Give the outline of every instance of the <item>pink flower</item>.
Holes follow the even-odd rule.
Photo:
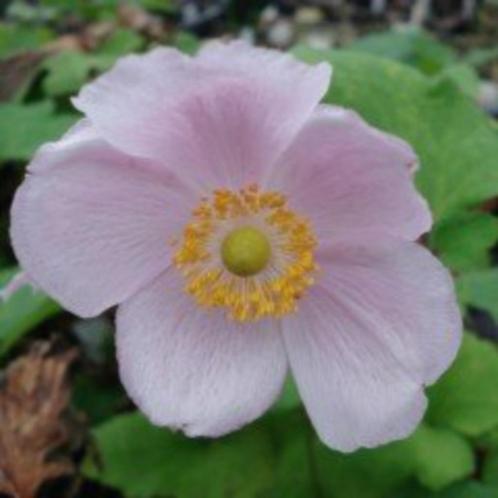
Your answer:
[[[77,315],[91,317],[117,304],[117,354],[122,381],[133,400],[155,424],[179,428],[191,436],[220,436],[258,418],[277,399],[290,367],[310,418],[323,442],[342,451],[378,445],[410,434],[427,408],[423,387],[434,382],[451,363],[460,344],[461,324],[450,276],[438,261],[415,240],[432,226],[427,205],[414,188],[411,174],[417,158],[408,144],[371,127],[352,111],[318,104],[328,87],[331,71],[327,64],[308,66],[287,55],[236,43],[213,43],[193,59],[167,48],[122,59],[112,70],[84,88],[73,103],[86,116],[58,142],[43,146],[29,167],[27,177],[17,193],[12,210],[12,242],[20,262],[32,281]]]

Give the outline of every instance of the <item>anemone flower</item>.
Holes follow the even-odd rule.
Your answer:
[[[73,103],[85,116],[61,140],[43,146],[35,156],[13,202],[11,234],[14,249],[28,279],[80,317],[92,317],[117,304],[117,352],[121,379],[131,398],[153,423],[183,430],[187,435],[215,437],[235,430],[263,414],[278,397],[290,369],[315,431],[328,446],[344,451],[373,446],[404,437],[414,430],[427,405],[423,387],[434,382],[454,359],[461,337],[461,322],[449,273],[417,240],[431,225],[430,211],[412,183],[418,159],[408,143],[373,128],[350,110],[318,103],[330,85],[331,69],[327,64],[307,65],[287,55],[234,42],[210,44],[193,58],[167,47],[123,58],[110,71],[83,88]]]

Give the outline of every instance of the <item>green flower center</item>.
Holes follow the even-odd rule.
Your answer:
[[[267,265],[271,255],[271,248],[267,237],[259,230],[250,226],[244,226],[233,230],[228,234],[222,242],[221,253],[222,260],[227,270],[236,275],[242,277],[252,276],[263,270]]]

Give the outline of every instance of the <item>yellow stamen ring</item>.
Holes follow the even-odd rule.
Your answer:
[[[186,292],[192,295],[200,306],[207,308],[225,308],[229,316],[238,321],[254,321],[268,316],[280,317],[296,310],[297,301],[313,282],[313,275],[317,268],[314,260],[315,238],[308,221],[288,208],[286,198],[278,192],[261,192],[255,184],[236,192],[226,189],[215,190],[210,198],[205,198],[193,212],[193,218],[184,230],[183,239],[173,258],[174,265],[182,271],[186,279]]]

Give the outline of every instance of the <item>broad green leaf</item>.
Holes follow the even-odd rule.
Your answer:
[[[316,437],[313,429],[302,411],[295,410],[290,412],[280,412],[275,416],[267,417],[267,426],[277,454],[274,469],[274,480],[271,494],[265,495],[265,498],[306,498],[314,496],[328,496],[330,493],[321,493],[322,487],[313,453]]]
[[[80,0],[39,0],[39,2],[42,6],[59,9],[65,8],[75,10],[77,10]]]
[[[89,420],[91,424],[98,424],[112,417],[121,407],[126,406],[127,399],[119,383],[115,382],[113,378],[109,379],[103,379],[82,374],[78,374],[73,381],[72,390],[72,400],[73,404],[78,410],[82,411]]]
[[[498,241],[498,219],[490,214],[479,212],[463,212],[435,226],[430,236],[430,245],[437,253],[443,262],[454,271],[461,272],[486,268],[490,262],[489,250]]]
[[[64,51],[53,56],[45,61],[44,66],[47,71],[47,75],[43,81],[43,87],[46,94],[52,96],[64,95],[74,93],[85,83],[91,68],[88,55],[81,52],[73,51]]]
[[[498,446],[491,453],[487,455],[484,463],[483,474],[483,481],[489,484],[498,486]]]
[[[413,66],[426,74],[435,74],[448,65],[454,62],[456,58],[455,54],[451,48],[440,43],[427,33],[417,28],[408,27],[401,29],[394,29],[379,33],[371,34],[358,39],[346,47],[349,50],[359,51],[400,61]]]
[[[120,28],[115,30],[105,41],[99,48],[96,53],[99,55],[106,55],[118,57],[140,50],[144,45],[144,39],[134,31],[129,29]]]
[[[463,274],[457,280],[457,288],[460,301],[464,304],[473,306],[489,312],[497,322],[498,320],[498,268],[476,271]]]
[[[498,487],[486,484],[473,480],[469,480],[457,483],[439,492],[430,492],[426,489],[415,485],[411,483],[405,487],[403,489],[383,498],[498,498]]]
[[[272,408],[273,411],[277,412],[283,412],[297,408],[301,405],[301,400],[297,388],[293,379],[290,375],[286,381],[280,397],[276,404]]]
[[[6,354],[12,346],[25,335],[35,328],[38,325],[61,311],[58,305],[40,291],[36,291],[30,287],[27,286],[20,289],[5,302],[0,302],[0,357]],[[7,270],[0,271],[0,288],[7,284],[19,270],[16,268]]]
[[[493,47],[481,48],[471,50],[463,56],[462,61],[467,64],[471,65],[475,67],[479,67],[484,65],[494,60],[498,60],[498,47],[492,46]]]
[[[427,419],[432,425],[448,427],[468,436],[480,436],[498,425],[498,351],[494,344],[477,338],[467,333],[465,337],[457,359],[453,365],[440,381],[429,389],[430,402]]]
[[[161,12],[165,14],[176,14],[179,8],[179,4],[174,0],[139,0],[139,3],[146,9],[154,11]]]
[[[471,445],[461,436],[450,430],[422,425],[417,431],[414,436],[402,444],[407,446],[408,451],[414,457],[414,470],[417,477],[422,484],[433,490],[439,490],[456,481],[471,474],[474,469],[474,457]]]
[[[49,101],[44,101],[35,104],[23,105],[14,103],[0,104],[0,160],[28,160],[39,146],[48,141],[56,140],[78,119],[77,115],[69,114],[55,114],[53,102]]]
[[[261,494],[271,486],[274,462],[272,445],[264,430],[255,426],[221,439],[209,440],[191,439],[151,425],[140,414],[127,414],[115,418],[95,429],[94,436],[99,454],[98,461],[94,462],[88,457],[84,466],[84,473],[89,477],[116,488],[129,497],[174,496],[181,498],[218,498],[224,496],[235,498],[252,498]]]
[[[361,450],[349,455],[343,455],[329,450],[320,444],[317,450],[316,460],[323,489],[333,491],[334,498],[348,498],[357,496],[363,498],[382,498],[397,489],[411,477],[415,477],[423,484],[433,490],[439,490],[470,474],[474,467],[472,448],[463,438],[450,430],[435,428],[422,424],[410,438],[371,450]]]
[[[26,25],[26,29],[30,29],[34,27],[38,24],[47,24],[50,22],[55,20],[57,14],[55,9],[46,6],[42,6],[28,0],[13,0],[8,3],[6,11],[6,17],[19,25]]]
[[[356,110],[372,125],[404,138],[414,147],[421,161],[421,168],[417,175],[417,184],[429,202],[436,221],[449,216],[465,207],[477,204],[498,194],[498,133],[487,116],[479,110],[454,84],[447,80],[436,83],[411,68],[392,61],[365,54],[342,51],[319,51],[297,46],[294,53],[304,60],[310,62],[329,61],[334,67],[334,76],[332,84],[325,98],[326,102],[342,105]]]
[[[454,486],[443,492],[434,496],[433,498],[498,498],[498,486],[491,486],[475,481],[469,481]]]
[[[371,450],[364,450],[348,455],[333,451],[319,443],[309,423],[298,410],[272,416],[233,435],[217,440],[193,440],[151,425],[140,415],[135,413],[115,417],[93,430],[97,454],[86,459],[83,468],[85,476],[117,489],[128,497],[171,496],[182,498],[213,498],[223,496],[251,498],[268,497],[306,498],[310,496],[330,496],[334,498],[384,498],[414,477],[432,489],[440,489],[470,474],[473,469],[473,450],[463,438],[447,429],[438,429],[423,425],[410,438]]]
[[[118,29],[107,39],[99,49],[92,54],[88,54],[88,64],[90,69],[100,72],[110,69],[119,58],[130,53],[136,52],[143,48],[145,42],[143,38],[134,31],[125,29]]]
[[[498,449],[498,426],[497,426],[485,434],[480,438],[479,437],[478,443],[484,447],[489,448]]]
[[[52,8],[56,11],[59,17],[63,17],[69,14],[79,19],[95,21],[103,21],[107,20],[115,22],[116,18],[116,10],[122,2],[119,0],[38,0],[41,5]]]
[[[171,44],[181,51],[188,54],[192,55],[196,53],[200,46],[200,42],[198,38],[194,35],[188,32],[184,31],[179,31],[175,36]]]
[[[54,38],[54,34],[47,28],[39,28],[23,26],[18,24],[6,24],[0,23],[0,59],[6,58],[28,50],[36,50]]]
[[[420,31],[409,29],[407,30],[390,30],[382,32],[374,33],[358,38],[350,44],[346,46],[347,50],[362,52],[403,62],[410,64],[414,62],[414,41]]]
[[[374,450],[360,450],[352,454],[345,455],[331,450],[320,444],[316,447],[314,460],[321,489],[324,491],[324,496],[331,496],[335,498],[383,498],[401,486],[405,481],[411,477],[413,470],[413,463],[411,458],[397,442]]]
[[[448,79],[456,84],[456,85],[464,94],[473,99],[477,97],[479,90],[480,79],[478,73],[471,65],[462,63],[456,63],[444,68],[438,76],[439,80]]]
[[[44,65],[47,70],[47,75],[43,82],[44,91],[47,95],[54,96],[75,94],[92,74],[106,70],[112,66],[119,57],[143,48],[144,40],[132,30],[118,29],[93,53],[87,53],[75,51],[66,51],[55,55],[47,60]]]

